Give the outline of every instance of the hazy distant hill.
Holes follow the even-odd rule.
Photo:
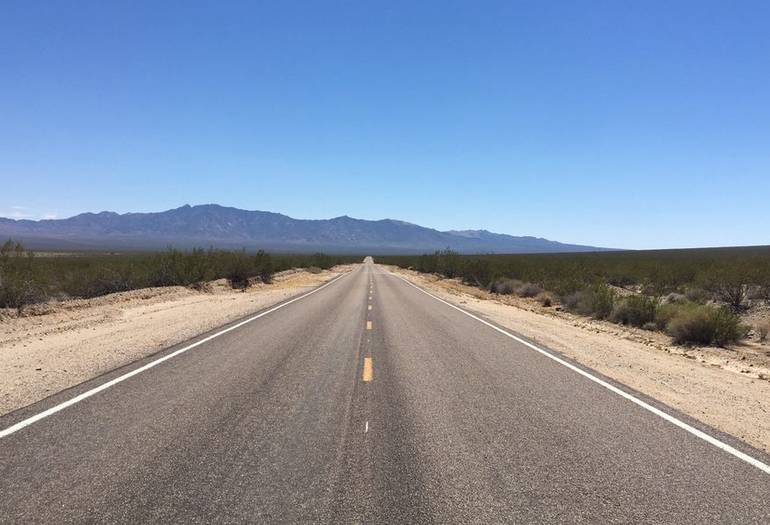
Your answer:
[[[424,252],[447,248],[466,253],[523,253],[593,251],[602,249],[588,246],[571,245],[534,237],[520,237],[493,233],[483,230],[449,231],[444,232],[396,220],[386,219],[375,221],[356,219],[344,216],[326,220],[302,220],[271,212],[245,210],[210,204],[194,206],[187,205],[163,212],[118,214],[113,212],[85,213],[67,219],[31,221],[0,218],[0,238],[12,237],[38,249],[155,249],[171,245],[183,248],[198,246],[207,247],[261,249],[289,251],[317,251],[378,254]]]

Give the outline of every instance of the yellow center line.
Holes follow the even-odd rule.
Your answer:
[[[368,305],[368,310],[372,311],[370,310],[372,310],[372,305]]]
[[[372,381],[373,375],[372,358],[365,358],[364,361],[363,371],[362,375],[362,379],[364,382],[368,382]]]
[[[366,329],[368,330],[372,330],[372,321],[367,321],[366,324]]]

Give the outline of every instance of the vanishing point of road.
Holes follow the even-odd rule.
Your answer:
[[[141,522],[210,523],[214,522],[417,523],[770,523],[770,473],[767,455],[573,363],[432,296],[370,261],[313,291],[0,418],[0,523]]]

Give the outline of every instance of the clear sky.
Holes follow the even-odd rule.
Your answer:
[[[673,1],[443,1],[251,2],[26,1],[0,3],[0,216],[64,217],[85,211],[158,211],[186,204],[209,203],[280,212],[299,218],[327,218],[344,214],[361,218],[396,218],[440,229],[479,228],[518,235],[535,235],[566,242],[629,248],[770,244],[770,1]]]

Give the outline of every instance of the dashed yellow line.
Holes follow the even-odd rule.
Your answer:
[[[372,381],[373,377],[373,373],[372,358],[365,358],[363,368],[362,379],[364,382],[368,382]]]
[[[372,309],[372,305],[368,305],[368,310],[371,311]]]
[[[366,324],[366,329],[368,330],[372,330],[372,321],[367,321]]]

